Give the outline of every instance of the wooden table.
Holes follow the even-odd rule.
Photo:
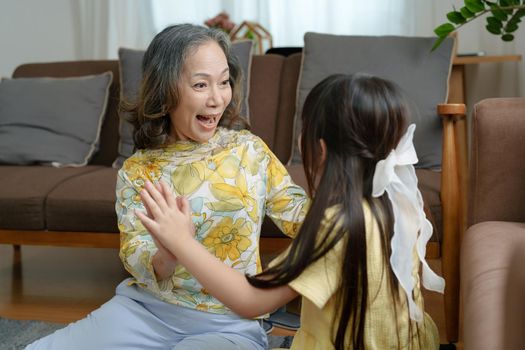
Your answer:
[[[449,94],[448,103],[465,103],[466,99],[465,76],[465,66],[469,64],[494,63],[509,62],[516,62],[521,61],[522,57],[521,55],[496,55],[492,56],[469,56],[455,57],[453,60],[453,65],[449,84]]]

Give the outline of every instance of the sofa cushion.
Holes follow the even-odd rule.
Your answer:
[[[132,102],[137,98],[142,78],[142,62],[145,51],[124,48],[120,48],[118,52],[121,82],[121,98],[128,102]],[[252,47],[253,43],[250,39],[233,43],[232,48],[233,52],[237,55],[243,74],[243,99],[241,105],[241,115],[249,121],[249,110],[248,103],[252,53]],[[120,140],[119,143],[119,154],[113,165],[114,168],[120,168],[126,158],[132,155],[134,150],[133,135],[133,127],[126,119],[130,116],[124,112],[120,120],[119,129]]]
[[[504,319],[507,279],[512,259],[517,247],[525,245],[525,223],[494,221],[487,221],[472,226],[465,232],[461,247],[460,271],[464,330],[463,335],[464,344],[469,349],[503,349],[505,325]]]
[[[102,165],[111,166],[117,155],[118,141],[118,137],[114,136],[118,134],[118,125],[119,119],[117,113],[117,109],[119,101],[120,89],[119,67],[118,60],[88,60],[84,61],[70,61],[23,64],[17,67],[13,73],[13,78],[32,77],[74,77],[101,74],[110,70],[113,75],[113,80],[110,89],[110,94],[107,111],[103,123],[100,138],[100,143],[99,150],[93,157],[89,164],[94,165]]]
[[[391,80],[399,85],[412,106],[411,121],[418,125],[414,141],[419,160],[417,167],[424,168],[439,168],[441,164],[441,153],[442,131],[441,120],[437,113],[436,106],[446,101],[448,94],[448,82],[452,64],[452,57],[454,42],[452,38],[448,38],[433,52],[429,52],[436,38],[401,37],[344,36],[310,33],[306,33],[302,67],[297,95],[297,105],[294,132],[294,139],[297,139],[302,127],[301,118],[302,106],[307,95],[316,84],[329,75],[336,73],[354,74],[360,72],[370,74]],[[294,142],[291,162],[300,162],[300,157],[297,142]]]
[[[50,230],[65,231],[104,232],[118,232],[117,221],[115,210],[116,195],[115,194],[117,170],[112,168],[103,168],[89,173],[71,178],[63,182],[49,193],[46,203],[46,216],[47,228]]]
[[[99,166],[89,166],[78,168],[58,168],[46,166],[2,166],[0,173],[0,218],[0,228],[5,229],[30,230],[41,230],[45,229],[45,209],[44,207],[47,195],[62,182],[81,174],[85,174],[102,168]]]
[[[69,165],[80,166],[86,165],[98,149],[101,127],[107,106],[112,76],[111,71],[99,75],[65,78],[31,78],[3,79],[0,83],[0,163],[24,165],[36,163],[48,163],[58,166],[65,166]]]

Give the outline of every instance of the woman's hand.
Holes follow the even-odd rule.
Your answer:
[[[143,190],[140,192],[141,198],[146,209],[147,213],[138,211],[135,213],[152,236],[159,248],[159,252],[163,249],[168,250],[171,254],[175,256],[178,249],[183,246],[183,242],[189,238],[193,239],[194,231],[193,225],[191,219],[191,212],[189,203],[187,199],[182,197],[175,198],[166,183],[162,182],[159,185],[155,186],[148,181]],[[161,254],[165,254],[164,250]]]

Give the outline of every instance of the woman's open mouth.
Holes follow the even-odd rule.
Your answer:
[[[219,114],[203,115],[197,115],[197,118],[200,123],[203,127],[211,129],[217,126],[218,122],[220,119],[221,113],[217,113]]]

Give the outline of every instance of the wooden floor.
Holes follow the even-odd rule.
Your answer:
[[[114,295],[114,290],[118,283],[128,276],[120,262],[117,249],[64,248],[33,246],[22,246],[20,256],[15,253],[12,246],[0,245],[0,317],[27,320],[38,320],[62,323],[68,323],[82,318]],[[444,321],[443,300],[442,295],[424,290],[425,304],[426,309],[438,326],[442,343],[446,342],[444,336]],[[439,260],[428,260],[431,266],[439,275],[441,271]]]

